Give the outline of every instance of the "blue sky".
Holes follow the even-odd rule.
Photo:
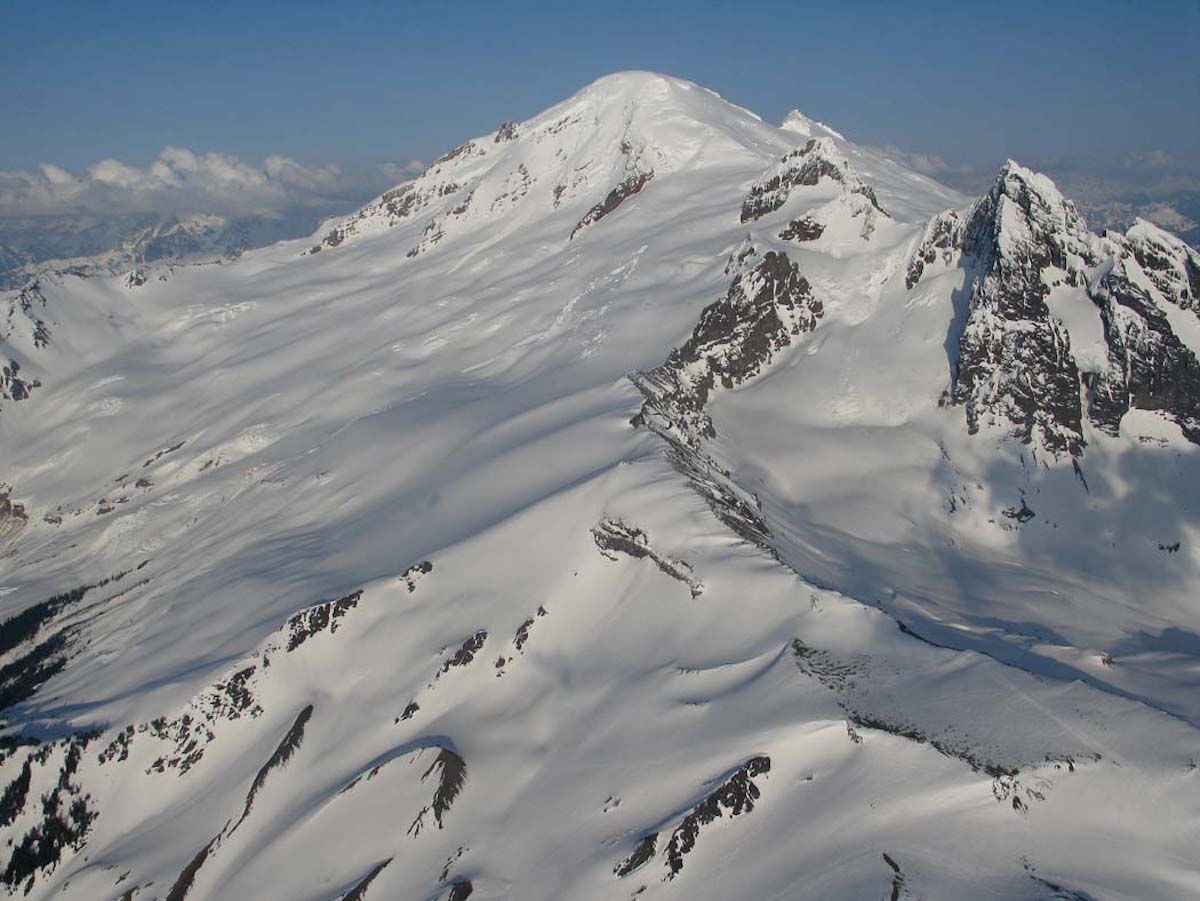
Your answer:
[[[505,119],[527,117],[607,72],[636,67],[666,72],[699,82],[775,121],[795,106],[860,141],[940,155],[953,162],[985,166],[1008,155],[1033,162],[1089,155],[1108,158],[1161,149],[1173,158],[1200,160],[1200,2],[878,3],[544,3],[334,3],[4,2],[5,51],[0,57],[0,120],[7,124],[0,146],[0,169],[29,169],[46,160],[76,171],[107,157],[145,166],[167,145],[255,159],[280,152],[308,164],[364,165],[384,160],[427,159]]]

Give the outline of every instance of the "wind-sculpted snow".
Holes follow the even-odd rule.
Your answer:
[[[0,667],[16,692],[0,734],[0,892],[33,899],[414,898],[1025,898],[1059,892],[1093,897],[1188,898],[1197,894],[1200,621],[1195,610],[1200,469],[1191,429],[1190,357],[1200,346],[1189,255],[1148,225],[1101,238],[1087,233],[1040,177],[1010,166],[993,196],[970,201],[796,113],[779,129],[696,85],[646,72],[604,78],[543,113],[471,139],[358,212],[219,266],[143,267],[115,278],[47,276],[27,301],[6,293],[0,359],[43,385],[18,403],[0,399]],[[1060,412],[1056,378],[1074,366],[1079,431]],[[954,368],[971,370],[974,431],[950,389]],[[1049,382],[1030,394],[993,359]],[[1050,335],[1061,358],[1032,353]]]

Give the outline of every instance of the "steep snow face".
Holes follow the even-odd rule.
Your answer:
[[[79,899],[789,897],[1194,897],[1198,886],[1197,700],[1197,449],[1187,440],[1194,259],[1148,229],[1096,239],[1045,180],[1012,164],[976,204],[799,116],[779,130],[687,81],[626,72],[599,81],[543,114],[464,143],[420,176],[302,242],[281,243],[222,266],[149,269],[114,279],[55,277],[4,296],[5,396],[0,397],[0,710],[6,738],[0,768],[0,884],[12,895]],[[1078,419],[1057,415],[1073,365]],[[1012,393],[1039,378],[1028,412]]]
[[[495,233],[508,234],[528,222],[573,215],[570,237],[612,212],[654,179],[686,168],[694,172],[743,165],[757,166],[762,154],[785,146],[778,132],[745,111],[726,103],[713,93],[688,82],[649,73],[624,73],[601,79],[568,100],[527,121],[505,124],[491,135],[469,141],[439,159],[414,182],[384,194],[378,201],[333,227],[322,242],[326,248],[416,217],[425,222],[420,239],[409,252],[416,255],[452,235],[485,233],[474,240],[490,240]],[[581,214],[580,205],[591,207]]]

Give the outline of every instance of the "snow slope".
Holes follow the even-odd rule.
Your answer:
[[[696,85],[647,72],[606,77],[540,115],[465,143],[421,175],[307,239],[250,252],[230,265],[150,270],[132,277],[48,279],[6,296],[1,347],[10,364],[0,401],[0,710],[7,738],[0,770],[0,884],[16,896],[80,898],[772,898],[1188,898],[1200,893],[1200,746],[1194,414],[1196,255],[1150,224],[1097,238],[1046,180],[1012,163],[975,203],[795,113],[778,129]]]

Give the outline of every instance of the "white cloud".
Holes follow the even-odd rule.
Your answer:
[[[381,172],[389,177],[399,181],[408,179],[420,174],[426,168],[426,164],[420,160],[414,159],[405,164],[393,163],[384,163],[379,167]]]
[[[894,145],[889,144],[882,148],[884,153],[915,171],[932,176],[963,171],[969,171],[969,167],[954,167],[938,155],[904,151]]]
[[[118,215],[133,213],[235,215],[270,215],[298,207],[327,209],[348,202],[359,202],[422,169],[419,160],[404,164],[389,163],[349,176],[335,166],[307,166],[283,155],[270,155],[259,164],[250,164],[230,155],[212,152],[199,154],[185,148],[167,147],[145,168],[106,158],[88,167],[85,175],[78,176],[55,164],[44,162],[34,171],[0,171],[0,218],[77,214]]]

